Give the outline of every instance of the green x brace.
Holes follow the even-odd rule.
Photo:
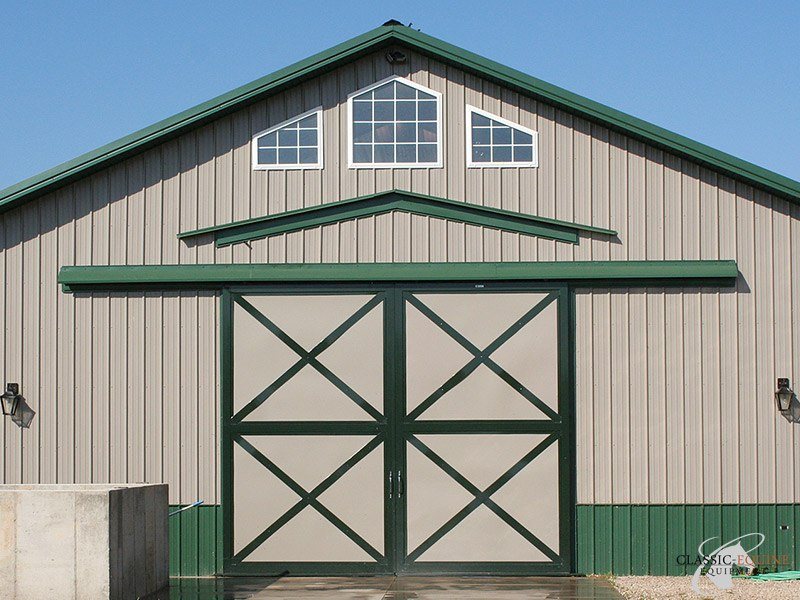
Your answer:
[[[455,527],[479,506],[483,504],[554,562],[560,561],[560,556],[491,499],[490,497],[559,438],[554,432],[538,444],[484,490],[479,489],[415,436],[410,434],[408,441],[448,475],[473,495],[474,499],[452,517],[408,555],[407,559],[411,562],[415,561],[434,544]]]
[[[412,420],[416,419],[449,391],[465,379],[482,364],[485,365],[532,404],[553,420],[560,420],[559,415],[533,393],[490,358],[490,355],[518,332],[558,297],[556,293],[551,293],[521,317],[483,350],[474,345],[432,310],[411,294],[406,295],[407,301],[474,356],[471,360],[415,408],[407,417]]]
[[[318,497],[356,464],[384,441],[382,433],[371,440],[315,487],[311,491],[307,491],[245,439],[239,435],[234,438],[235,442],[302,498],[297,503],[258,535],[234,556],[232,560],[239,561],[244,559],[306,507],[311,506],[349,538],[377,561],[383,560],[383,555],[319,501]]]
[[[377,421],[382,419],[381,413],[319,361],[317,357],[328,348],[363,317],[384,300],[384,294],[377,294],[342,323],[331,333],[309,351],[300,345],[268,318],[242,297],[235,297],[234,301],[283,342],[300,357],[291,367],[243,407],[231,420],[235,423],[239,423],[260,406],[273,394],[307,365],[311,366]]]

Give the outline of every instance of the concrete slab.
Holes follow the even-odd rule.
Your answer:
[[[607,580],[597,578],[541,577],[372,577],[346,578],[275,578],[172,579],[170,590],[151,596],[148,600],[405,600],[581,600],[620,600],[623,598]]]

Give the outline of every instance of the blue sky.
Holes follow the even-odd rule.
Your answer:
[[[501,3],[416,1],[286,2],[117,2],[49,1],[6,5],[0,25],[0,184],[1,188],[363,32],[393,17],[425,32],[800,181],[800,3],[795,1],[769,2],[528,2],[509,0]]]

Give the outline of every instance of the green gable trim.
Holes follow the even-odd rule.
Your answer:
[[[223,246],[347,220],[399,211],[451,220],[567,242],[577,243],[579,230],[615,236],[615,231],[530,215],[404,191],[393,190],[338,202],[328,203],[312,207],[205,228],[178,234],[181,239],[213,233],[217,246]]]
[[[737,265],[733,260],[711,261],[587,261],[565,262],[451,263],[247,264],[162,265],[122,266],[65,266],[59,271],[58,282],[68,291],[123,288],[138,289],[145,287],[218,288],[227,285],[265,283],[404,281],[497,281],[508,280],[566,281],[581,285],[605,286],[614,285],[637,286],[657,285],[696,286],[732,286],[738,275]]]
[[[563,89],[410,28],[399,26],[383,26],[175,115],[0,191],[0,212],[4,211],[87,175],[214,119],[221,117],[290,86],[323,73],[364,54],[395,43],[404,44],[434,58],[454,65],[560,107],[575,114],[722,172],[766,191],[796,202],[800,202],[800,183],[791,179],[652,124]]]
[[[645,575],[692,575],[698,566],[681,564],[678,558],[687,555],[696,558],[698,547],[705,540],[715,537],[720,544],[752,532],[764,533],[764,544],[754,553],[764,558],[777,556],[781,564],[765,565],[779,571],[800,569],[800,504],[596,504],[577,505],[576,516],[576,572],[583,574]]]

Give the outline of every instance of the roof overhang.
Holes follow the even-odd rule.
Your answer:
[[[591,261],[557,262],[454,263],[260,264],[149,265],[137,266],[64,266],[59,272],[58,281],[67,292],[106,290],[176,289],[218,289],[232,285],[335,282],[454,281],[475,282],[528,280],[562,282],[581,287],[644,287],[651,286],[706,287],[728,287],[734,285],[738,276],[737,264],[731,260],[709,260],[705,261]]]
[[[396,211],[439,218],[578,244],[579,232],[616,236],[616,231],[607,229],[541,217],[399,190],[391,190],[379,193],[331,203],[180,233],[177,238],[183,239],[212,234],[217,246],[224,246],[348,220],[372,216]]]

